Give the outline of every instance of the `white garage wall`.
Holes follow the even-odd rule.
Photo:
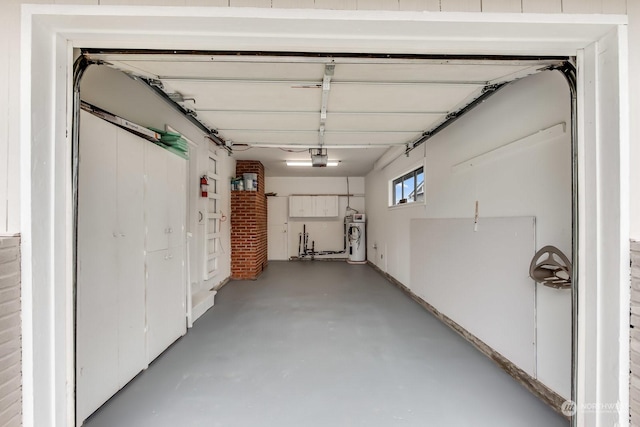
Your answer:
[[[306,224],[306,229],[309,234],[309,247],[314,239],[316,251],[327,250],[342,250],[344,246],[344,231],[343,227],[345,213],[347,205],[347,197],[339,197],[338,218],[292,218],[288,220],[289,252],[289,257],[298,255],[298,236],[303,230],[303,224]],[[306,177],[302,178],[284,177],[267,177],[265,181],[266,192],[276,192],[279,197],[295,194],[315,195],[328,194],[347,194],[347,188],[346,177]],[[349,194],[355,195],[348,200],[351,207],[363,213],[365,208],[364,196],[365,192],[365,177],[349,177]],[[328,255],[322,257],[329,258],[346,258],[346,254],[341,255]]]
[[[203,159],[198,162],[201,169],[197,171],[196,176],[204,174],[207,167],[208,147],[209,143],[202,131],[166,103],[157,95],[147,88],[140,82],[133,80],[123,73],[105,66],[89,66],[81,82],[81,96],[83,100],[141,125],[164,129],[165,123],[184,135],[193,142],[199,145],[197,152]],[[227,184],[235,172],[235,160],[220,149],[219,174],[222,177],[218,187],[222,197],[222,213],[230,213],[230,188]],[[219,282],[230,276],[230,222],[222,222],[222,234],[221,243],[224,251],[219,260],[220,272],[214,281]],[[199,260],[203,259],[204,243],[195,236],[191,246],[191,281],[194,282],[202,278]],[[191,176],[188,190],[191,197],[199,197],[199,180]],[[188,214],[187,225],[197,223],[198,212],[192,208]]]
[[[559,72],[545,72],[510,85],[411,153],[409,157],[402,156],[381,171],[370,173],[366,179],[366,206],[369,220],[368,237],[369,259],[385,271],[411,288],[409,254],[410,228],[410,218],[474,218],[475,200],[479,200],[480,228],[484,217],[515,216],[536,216],[536,246],[555,245],[570,256],[571,252],[571,172],[569,127],[563,136],[461,172],[452,172],[451,167],[463,161],[561,122],[570,123],[569,88]],[[565,397],[570,396],[571,356],[571,303],[569,291],[559,291],[539,286],[537,296],[537,373],[541,381]],[[388,207],[389,181],[425,162],[425,205]]]

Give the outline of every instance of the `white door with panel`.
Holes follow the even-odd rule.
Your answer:
[[[288,206],[288,202],[287,197],[267,197],[267,212],[268,222],[267,231],[268,253],[268,260],[288,260],[288,214],[287,210]]]
[[[79,176],[77,302],[76,347],[76,404],[78,419],[83,420],[105,402],[139,372],[146,368],[145,331],[144,217],[142,208],[144,188],[143,159],[144,141],[92,115],[82,112]]]
[[[144,211],[149,222],[148,237],[148,249],[146,258],[147,274],[146,302],[147,314],[147,361],[151,362],[165,349],[178,338],[186,333],[186,291],[184,275],[185,241],[185,220],[186,190],[185,179],[186,167],[185,160],[154,144],[145,144],[145,167],[147,187]]]
[[[79,425],[114,394],[124,386],[175,340],[186,332],[184,261],[185,256],[186,168],[184,159],[86,112],[81,112],[79,174],[76,348],[76,412]]]

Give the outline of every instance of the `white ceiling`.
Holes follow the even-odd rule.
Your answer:
[[[363,176],[371,170],[375,161],[389,148],[411,143],[446,120],[447,115],[458,110],[480,96],[484,86],[522,78],[545,68],[554,61],[535,61],[455,60],[445,59],[303,56],[247,56],[191,54],[123,54],[92,55],[124,71],[162,82],[164,91],[169,94],[179,94],[186,100],[180,105],[197,113],[197,118],[226,141],[232,141],[235,159],[262,160],[268,176]],[[309,160],[308,148],[321,144],[328,149],[329,160],[340,160],[339,166],[332,168],[295,168],[286,166],[285,160]]]

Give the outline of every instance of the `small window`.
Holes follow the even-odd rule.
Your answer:
[[[392,206],[416,202],[420,202],[424,201],[424,167],[420,167],[392,181]]]

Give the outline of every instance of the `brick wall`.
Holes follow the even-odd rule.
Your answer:
[[[21,374],[21,331],[20,268],[20,237],[4,237],[0,235],[0,425],[6,427],[17,427],[22,425]]]
[[[255,279],[267,265],[267,203],[264,191],[264,166],[258,161],[252,161],[238,160],[236,164],[236,176],[240,177],[244,173],[256,173],[258,177],[257,191],[232,191],[231,198],[231,279]]]
[[[630,424],[633,426],[640,426],[640,242],[635,242],[631,241],[631,289],[630,354]]]

